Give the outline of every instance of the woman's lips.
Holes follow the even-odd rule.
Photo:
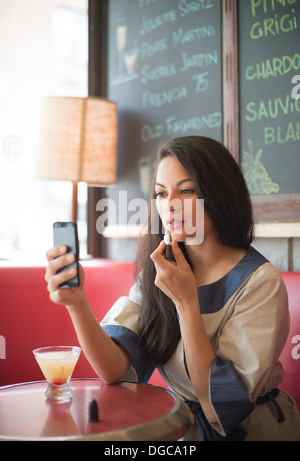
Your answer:
[[[167,227],[171,230],[183,230],[184,226],[184,221],[180,220],[173,219],[169,219],[167,222]]]

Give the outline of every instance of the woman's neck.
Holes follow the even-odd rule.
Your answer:
[[[190,258],[192,264],[193,270],[198,286],[209,284],[218,280],[228,273],[244,256],[246,253],[245,249],[221,245],[214,239],[204,239],[203,243],[199,245],[186,245],[187,252]]]

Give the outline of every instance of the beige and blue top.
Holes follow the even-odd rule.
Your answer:
[[[289,326],[289,318],[287,292],[279,271],[251,246],[242,260],[227,274],[215,283],[198,287],[199,308],[206,331],[216,356],[211,366],[209,387],[210,391],[210,399],[219,423],[211,425],[206,419],[193,388],[185,362],[184,345],[181,339],[173,356],[159,371],[171,390],[187,403],[194,414],[195,422],[193,427],[186,438],[192,440],[300,440],[300,415],[295,403],[287,393],[277,388],[284,377],[283,367],[278,359],[288,336]],[[138,322],[141,299],[139,284],[135,283],[127,297],[121,297],[110,310],[101,323],[107,333],[128,352],[136,378],[139,382],[147,382],[155,369],[145,353],[139,337]]]

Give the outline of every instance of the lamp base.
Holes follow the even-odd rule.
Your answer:
[[[72,183],[72,200],[71,217],[71,221],[77,222],[78,206],[78,198],[77,200],[78,192],[78,184],[76,183]]]

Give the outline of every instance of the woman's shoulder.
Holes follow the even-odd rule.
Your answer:
[[[258,251],[254,248],[250,247],[245,257],[245,266],[247,269],[248,274],[245,280],[246,284],[248,288],[253,288],[257,289],[262,288],[265,293],[275,293],[279,291],[286,295],[286,287],[280,272],[273,264]],[[243,271],[243,268],[240,269]]]
[[[259,265],[249,276],[244,285],[242,290],[243,294],[243,298],[248,300],[251,298],[254,304],[262,304],[265,306],[269,303],[273,310],[278,309],[286,311],[288,304],[287,290],[280,272],[272,263],[266,260],[264,264]]]
[[[249,296],[264,296],[268,293],[279,291],[284,293],[285,286],[279,271],[260,253],[254,247],[250,247],[240,262],[227,274],[219,280],[212,284],[203,286],[198,288],[198,295],[202,313],[214,313],[225,307],[232,297]]]
[[[260,252],[254,248],[250,247],[246,255],[246,257],[249,252],[249,257],[248,261],[250,266],[253,265],[254,271],[248,275],[252,275],[253,280],[258,280],[262,281],[264,280],[277,281],[284,285],[284,283],[280,271],[264,256]]]

